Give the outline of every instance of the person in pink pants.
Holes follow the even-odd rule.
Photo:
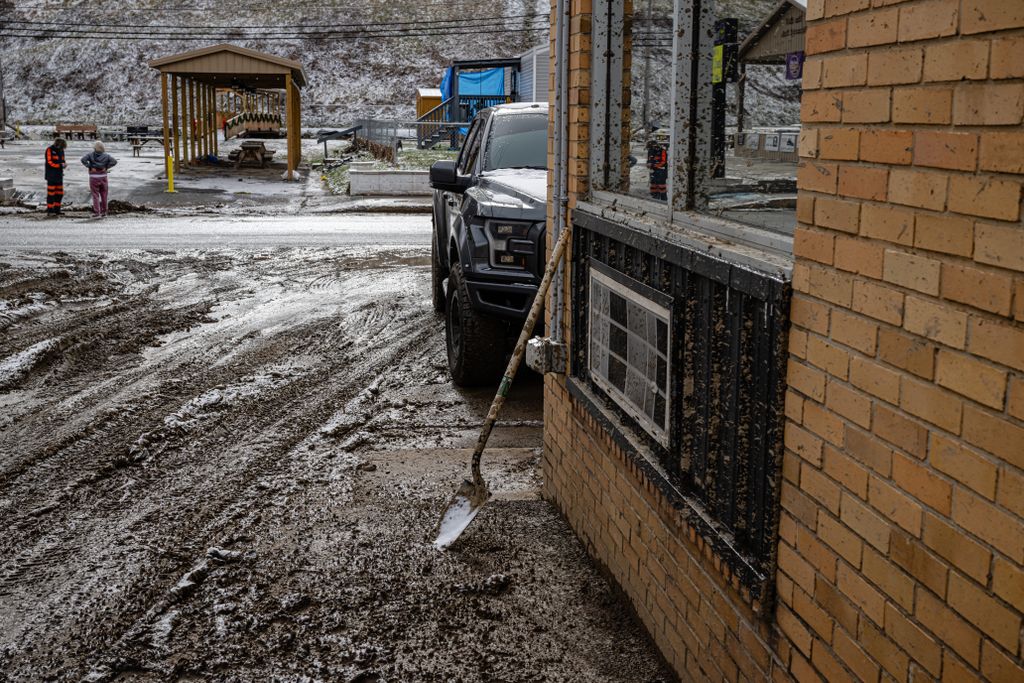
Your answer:
[[[106,153],[102,142],[97,141],[94,146],[94,151],[82,157],[81,161],[88,169],[90,180],[90,188],[93,206],[93,218],[99,218],[107,215],[108,179],[108,170],[118,163],[112,156]]]

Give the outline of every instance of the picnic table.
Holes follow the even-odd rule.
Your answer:
[[[133,156],[140,156],[141,149],[148,143],[152,142],[157,144],[162,147],[164,146],[164,141],[162,137],[149,136],[143,137],[139,136],[129,137]]]
[[[239,149],[232,151],[229,156],[229,159],[233,160],[236,169],[240,168],[242,164],[247,162],[255,164],[264,169],[274,156],[274,151],[267,150],[264,143],[259,140],[248,140],[243,142]]]

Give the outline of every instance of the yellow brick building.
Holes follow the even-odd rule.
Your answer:
[[[567,345],[569,368],[545,381],[545,493],[559,506],[590,552],[622,589],[658,646],[683,680],[1024,680],[1024,228],[1021,218],[1024,155],[1024,1],[1009,0],[807,0],[795,211],[789,231],[751,223],[717,201],[707,180],[708,89],[714,9],[703,0],[678,0],[656,9],[615,0],[565,0],[568,52],[566,89],[567,223],[573,230],[572,257],[549,318]],[[639,154],[641,81],[648,108],[661,106],[638,55],[650,47],[669,51],[672,81],[662,125],[670,129],[668,201],[651,200],[628,159]],[[559,54],[552,31],[553,77]]]

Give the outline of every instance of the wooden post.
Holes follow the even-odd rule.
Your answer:
[[[182,129],[182,147],[183,160],[186,165],[191,165],[190,147],[191,133],[189,129],[189,79],[186,77],[182,77],[182,115],[181,119]]]
[[[165,173],[169,180],[173,171],[170,169],[169,124],[168,97],[168,81],[166,72],[161,72],[161,91],[162,109],[163,131],[163,147],[165,163]]]
[[[219,156],[219,144],[218,135],[221,128],[219,118],[220,107],[218,105],[218,97],[215,85],[210,93],[212,93],[213,107],[213,149],[214,155]]]
[[[285,75],[287,134],[287,178],[289,181],[294,179],[294,171],[297,165],[297,161],[294,154],[294,141],[295,131],[293,111],[293,98],[294,86],[290,72]]]
[[[197,155],[201,160],[205,155],[206,140],[205,133],[205,114],[204,91],[204,86],[201,82],[197,82],[196,86],[197,112],[196,120],[197,130]]]
[[[190,140],[190,163],[194,163],[198,155],[197,134],[196,118],[197,120],[196,97],[196,89],[197,83],[190,79],[189,96],[189,116],[188,125]]]
[[[177,75],[172,75],[171,89],[172,95],[172,116],[174,143],[174,163],[179,171],[181,167],[180,132],[180,120],[178,104],[178,93],[180,86],[180,79]]]
[[[296,134],[294,138],[295,152],[296,168],[300,165],[301,161],[302,129],[301,100],[301,90],[293,85],[294,99],[294,118],[296,126]]]
[[[206,154],[210,156],[213,152],[213,143],[211,135],[213,128],[212,113],[213,109],[211,105],[210,93],[212,93],[208,84],[204,86],[204,94],[205,114],[204,118],[205,124]]]

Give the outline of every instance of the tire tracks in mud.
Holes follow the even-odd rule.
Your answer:
[[[9,638],[0,652],[0,668],[26,653],[14,644],[29,636],[51,640],[47,647],[76,662],[81,675],[90,652],[109,651],[110,644],[131,638],[135,626],[160,605],[184,569],[193,565],[195,553],[215,544],[237,518],[257,508],[262,491],[254,484],[275,476],[289,464],[283,459],[341,408],[411,356],[436,352],[437,330],[426,307],[403,312],[395,302],[369,303],[351,310],[346,326],[326,318],[293,334],[280,334],[239,355],[229,366],[211,370],[200,352],[192,361],[153,370],[178,376],[152,382],[157,400],[131,402],[132,395],[120,396],[120,402],[81,420],[78,426],[47,435],[47,444],[0,477],[0,494],[27,500],[44,488],[41,505],[21,505],[8,499],[6,509],[22,509],[0,547],[0,605],[18,603],[24,620],[17,638]],[[280,360],[283,355],[319,356],[320,365],[227,407],[216,408],[185,430],[165,429],[161,421],[191,400]],[[31,604],[30,589],[51,586],[64,602],[76,604],[81,611],[58,619],[62,607],[53,600]],[[133,565],[133,569],[104,587],[91,578],[104,563]],[[89,397],[95,405],[124,388],[114,381],[109,389]],[[133,448],[146,433],[152,435],[141,457],[132,460]],[[37,674],[46,671],[45,660],[37,660]],[[40,419],[23,429],[38,430]],[[0,624],[0,631],[9,631],[13,624]],[[217,462],[214,452],[232,463]]]

